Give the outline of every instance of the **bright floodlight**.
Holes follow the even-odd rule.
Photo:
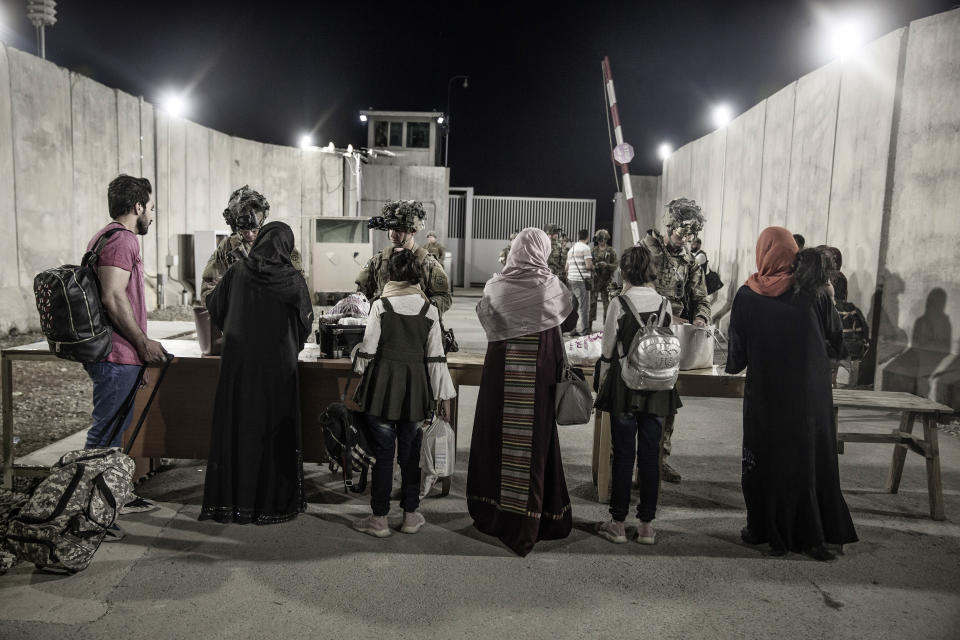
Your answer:
[[[732,119],[732,111],[729,105],[721,104],[714,107],[712,114],[713,122],[716,128],[721,128],[727,125]]]
[[[443,124],[445,120],[443,116],[439,116],[437,119],[437,123],[442,125]]]
[[[831,55],[836,58],[843,59],[856,52],[865,42],[865,38],[863,30],[856,22],[850,20],[832,26],[829,36],[829,47]]]
[[[300,139],[299,146],[303,149],[308,149],[314,146],[313,137],[309,134],[303,134]]]
[[[669,143],[665,142],[660,144],[657,150],[657,154],[660,160],[665,160],[672,154],[673,150],[672,146]]]
[[[368,119],[366,115],[364,114],[360,114],[359,118],[361,122],[367,122]]]
[[[333,152],[335,151],[335,147],[334,142],[330,141],[327,146],[327,148],[326,148],[328,152]]]
[[[354,150],[352,144],[348,144],[346,151],[347,154],[353,154]]]
[[[171,93],[164,98],[162,108],[170,115],[174,117],[180,117],[186,112],[186,102],[183,95]]]

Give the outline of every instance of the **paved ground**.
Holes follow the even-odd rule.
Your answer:
[[[842,483],[861,538],[837,562],[822,564],[800,556],[774,558],[741,543],[737,534],[745,519],[739,487],[740,401],[687,398],[675,439],[675,466],[685,474],[683,484],[665,486],[657,517],[658,545],[613,545],[589,533],[590,525],[606,516],[606,507],[596,503],[590,472],[590,426],[560,428],[564,465],[573,502],[575,529],[568,539],[540,544],[528,558],[517,558],[497,541],[473,530],[463,494],[475,388],[463,395],[458,471],[451,497],[426,499],[422,509],[429,523],[418,535],[377,540],[350,531],[348,521],[367,512],[366,499],[347,498],[324,466],[307,465],[308,512],[291,523],[269,527],[227,526],[196,521],[202,494],[203,463],[184,461],[141,482],[138,492],[163,504],[160,511],[123,518],[128,538],[102,547],[90,569],[73,577],[48,576],[21,565],[0,579],[0,638],[185,638],[332,637],[453,638],[495,637],[810,638],[959,638],[960,626],[960,525],[929,520],[923,460],[910,453],[899,496],[882,493],[890,451],[886,446],[850,444],[840,460]],[[940,435],[948,518],[960,519],[960,440]],[[479,335],[470,311],[477,300],[460,297],[449,319],[462,343]],[[895,417],[848,412],[841,427],[885,431],[895,427]]]

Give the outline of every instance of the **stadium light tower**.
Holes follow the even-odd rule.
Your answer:
[[[52,26],[56,23],[56,4],[55,0],[27,0],[26,5],[28,19],[35,27],[37,32],[38,48],[38,53],[41,58],[45,60],[45,27]]]

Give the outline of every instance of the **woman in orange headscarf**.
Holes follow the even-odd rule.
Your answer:
[[[840,487],[832,408],[831,367],[826,344],[842,349],[842,328],[829,294],[829,263],[822,252],[811,249],[799,251],[791,233],[783,227],[769,227],[761,233],[756,246],[757,270],[736,293],[731,313],[726,371],[733,374],[747,369],[743,408],[742,487],[747,510],[747,523],[740,535],[747,544],[769,543],[774,553],[804,552],[822,561],[836,557],[825,545],[842,545],[858,539]]]

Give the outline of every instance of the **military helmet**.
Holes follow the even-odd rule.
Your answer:
[[[682,227],[690,234],[696,235],[701,231],[705,222],[705,218],[701,212],[701,208],[694,200],[685,198],[677,198],[670,201],[666,206],[666,210],[663,217],[663,223],[666,228],[671,230],[675,228]]]
[[[267,217],[270,206],[266,198],[258,192],[252,189],[247,184],[231,193],[227,208],[223,211],[223,216],[233,233],[243,230],[256,229],[260,227]]]
[[[598,241],[602,240],[609,243],[611,236],[609,232],[605,229],[600,229],[596,231],[595,236],[596,240]]]
[[[425,228],[426,211],[424,209],[422,202],[414,200],[398,200],[389,202],[382,208],[381,214],[389,229],[395,225],[405,228],[414,233],[421,231]]]
[[[549,235],[556,234],[558,235],[562,233],[560,226],[556,224],[547,224],[543,230]]]

